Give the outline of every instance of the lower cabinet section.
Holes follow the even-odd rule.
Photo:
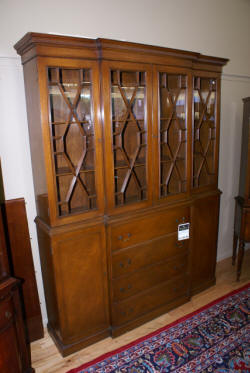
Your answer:
[[[191,294],[206,288],[214,282],[219,199],[219,194],[181,203],[164,209],[149,209],[143,214],[133,213],[128,216],[106,217],[105,224],[101,218],[93,222],[85,222],[52,228],[46,225],[41,219],[37,218],[37,226],[48,316],[48,329],[60,351],[65,356],[110,335],[116,336],[190,300]],[[190,223],[190,238],[178,240],[178,226],[183,223]]]

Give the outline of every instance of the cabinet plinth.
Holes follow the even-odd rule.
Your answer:
[[[52,35],[29,33],[14,46],[23,61],[34,181],[38,215],[36,218],[50,332],[62,354],[66,355],[109,335],[116,336],[185,302],[195,293],[214,283],[220,193],[217,188],[220,110],[220,76],[227,59],[206,56],[196,53],[104,39],[93,40]],[[185,223],[189,230],[186,239],[181,240],[179,232]]]

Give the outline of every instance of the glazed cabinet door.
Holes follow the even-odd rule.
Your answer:
[[[48,58],[38,61],[40,88],[43,134],[47,184],[48,188],[48,206],[51,225],[58,225],[93,217],[102,213],[103,209],[102,137],[99,115],[100,106],[99,75],[98,63],[90,61],[64,60]],[[41,203],[44,207],[44,197]]]
[[[182,197],[190,191],[190,166],[191,126],[190,114],[191,110],[191,76],[189,72],[182,69],[158,66],[155,66],[153,79],[154,83],[153,98],[154,112],[154,127],[153,131],[154,147],[154,178],[155,182],[154,197],[156,201],[175,199]]]
[[[193,161],[192,182],[193,192],[204,190],[217,188],[218,170],[219,131],[220,111],[220,78],[214,73],[197,73],[193,78]]]
[[[152,80],[152,75],[151,68],[142,64],[136,64],[112,62],[104,62],[102,67],[103,83],[102,81],[104,106],[105,150],[106,180],[106,186],[108,209],[112,213],[136,209],[150,205],[152,198],[152,181],[151,172],[152,152],[151,148],[152,136],[151,122]]]

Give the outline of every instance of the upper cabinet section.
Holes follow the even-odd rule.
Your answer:
[[[49,225],[56,226],[101,216],[105,213],[111,215],[143,208],[177,199],[190,198],[192,193],[217,188],[220,87],[220,74],[226,59],[204,56],[198,53],[103,39],[95,40],[33,33],[29,33],[14,46],[23,59],[33,172],[38,214]]]

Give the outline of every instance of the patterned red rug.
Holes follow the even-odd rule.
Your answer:
[[[234,373],[250,373],[250,284],[249,284],[217,300],[169,325],[114,351],[108,353],[88,363],[69,371],[68,373],[162,373],[172,372],[185,373],[195,372],[206,373],[210,372],[223,373],[227,372]]]

